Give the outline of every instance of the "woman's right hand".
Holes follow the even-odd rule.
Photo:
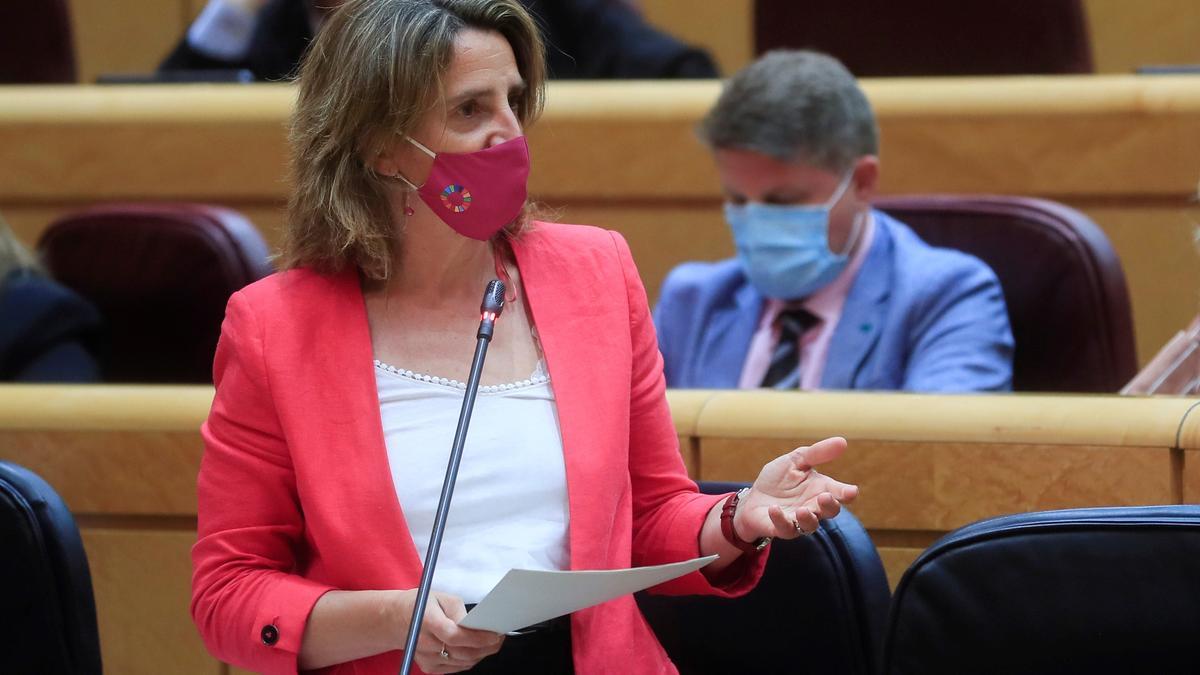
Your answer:
[[[475,630],[461,627],[456,623],[466,615],[465,603],[459,598],[445,593],[431,592],[426,606],[413,661],[422,671],[429,674],[454,673],[470,669],[484,658],[498,652],[505,636],[487,631]],[[398,618],[403,629],[398,634],[406,637],[409,623],[416,600],[417,589],[398,591]]]

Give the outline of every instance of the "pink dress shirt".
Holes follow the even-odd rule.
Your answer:
[[[800,388],[806,390],[819,389],[828,353],[829,344],[840,317],[847,296],[873,242],[875,230],[874,216],[868,212],[861,240],[845,269],[831,283],[798,303],[820,320],[800,337]],[[770,366],[770,358],[779,339],[779,328],[775,320],[790,303],[780,300],[768,298],[764,305],[758,328],[752,337],[739,382],[739,388],[746,389],[758,388]]]

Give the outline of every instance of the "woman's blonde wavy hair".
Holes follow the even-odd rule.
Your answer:
[[[292,182],[280,262],[281,268],[308,267],[327,274],[355,265],[368,280],[381,281],[390,277],[401,237],[393,228],[384,186],[393,179],[376,174],[370,164],[388,142],[413,130],[425,112],[442,102],[442,79],[452,58],[456,36],[466,27],[496,31],[508,40],[527,88],[517,107],[517,117],[525,128],[541,114],[545,96],[544,49],[536,23],[517,0],[349,0],[331,14],[306,53],[299,71],[299,95],[289,125]],[[529,219],[525,214],[506,230],[509,236],[517,234]]]

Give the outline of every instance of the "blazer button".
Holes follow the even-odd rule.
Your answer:
[[[279,632],[276,626],[272,624],[264,626],[261,630],[261,638],[264,645],[271,646],[275,645],[279,638]]]

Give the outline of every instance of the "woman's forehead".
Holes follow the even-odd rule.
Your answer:
[[[513,51],[507,40],[498,32],[466,27],[456,36],[451,60],[444,81],[446,96],[451,97],[470,91],[500,88],[506,91],[522,82]]]

